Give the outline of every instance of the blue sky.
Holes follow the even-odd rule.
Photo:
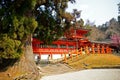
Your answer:
[[[120,3],[120,1],[118,0],[76,0],[76,3],[72,4],[70,4],[72,3],[68,4],[68,8],[67,10],[68,12],[72,12],[73,8],[74,9],[82,10],[81,17],[86,23],[87,18],[88,19],[92,22],[95,22],[96,25],[100,25],[106,22],[107,21],[109,21],[112,17],[113,19],[113,17],[117,19],[118,13],[118,5],[116,4]]]

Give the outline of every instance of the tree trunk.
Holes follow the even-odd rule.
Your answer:
[[[38,80],[36,79],[40,78],[40,76],[35,63],[34,60],[33,56],[33,52],[31,42],[31,37],[29,38],[28,39],[23,49],[25,50],[23,50],[24,52],[21,57],[19,61],[16,62],[13,66],[9,66],[7,70],[3,71],[0,71],[0,80]]]

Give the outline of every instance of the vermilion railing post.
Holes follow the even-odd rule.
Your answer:
[[[95,52],[94,47],[95,49],[94,42],[92,45],[92,53],[95,54]]]
[[[112,49],[110,48],[108,48],[110,55],[112,53]]]
[[[107,44],[106,49],[106,53],[109,53],[109,48]]]
[[[75,53],[76,55],[77,60],[78,58],[78,50],[74,51],[77,53]]]
[[[71,50],[70,55],[71,60],[73,60],[72,52]]]
[[[82,54],[83,48],[81,46],[80,50],[81,55]]]
[[[85,47],[85,51],[88,55],[89,53],[88,46]]]
[[[97,45],[97,51],[99,55],[100,53],[100,44]]]
[[[105,53],[105,49],[104,45],[102,45],[102,49],[101,53],[104,54]]]
[[[41,53],[39,53],[40,61],[41,59]]]
[[[66,53],[64,53],[64,61],[67,62]]]
[[[52,51],[51,53],[50,51],[50,55],[51,61],[53,58]]]
[[[88,54],[90,54],[90,49],[88,45]]]
[[[61,56],[62,58],[63,56],[62,52],[61,54],[60,52]]]

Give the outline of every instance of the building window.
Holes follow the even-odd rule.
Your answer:
[[[48,46],[44,44],[40,44],[40,48],[48,48]]]
[[[70,45],[67,47],[73,49],[75,47],[71,45]]]
[[[50,45],[50,48],[58,48],[58,45],[57,44],[54,44]]]
[[[60,48],[66,48],[66,45],[62,44],[61,46],[60,44]]]

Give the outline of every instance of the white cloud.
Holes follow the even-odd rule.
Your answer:
[[[79,6],[81,10],[86,10],[90,7],[86,4],[82,4]]]

